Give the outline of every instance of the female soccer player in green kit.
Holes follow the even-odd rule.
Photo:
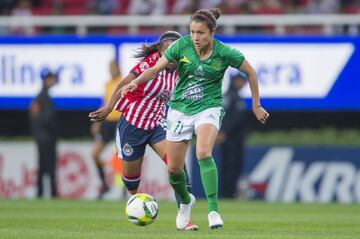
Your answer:
[[[195,203],[195,197],[187,191],[185,174],[183,170],[186,152],[189,141],[195,131],[196,137],[196,153],[200,169],[202,184],[208,201],[208,220],[210,229],[222,228],[223,222],[219,214],[218,201],[218,177],[216,165],[212,156],[213,149],[224,114],[222,106],[222,80],[226,69],[230,66],[238,69],[247,74],[252,95],[252,109],[257,119],[264,124],[269,116],[268,112],[261,107],[256,73],[240,51],[226,45],[213,37],[217,26],[216,20],[220,17],[220,9],[212,9],[206,10],[202,9],[192,15],[190,23],[190,35],[182,37],[170,46],[154,67],[150,68],[123,89],[123,93],[136,89],[137,85],[152,79],[171,61],[177,62],[179,80],[170,101],[167,119],[167,148],[169,180],[174,190],[180,197],[182,202],[176,219],[176,225],[179,230],[183,230],[190,221],[191,209]]]

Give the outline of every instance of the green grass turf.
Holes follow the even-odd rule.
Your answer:
[[[221,201],[220,206],[225,225],[223,229],[211,231],[207,226],[207,213],[205,201],[198,200],[193,210],[193,222],[200,226],[200,231],[194,232],[182,232],[176,231],[175,226],[176,207],[174,202],[159,202],[160,209],[158,218],[153,224],[146,227],[139,227],[128,222],[124,214],[125,201],[79,201],[53,200],[0,200],[0,238],[74,238],[78,239],[85,238],[128,238],[132,239],[143,238],[164,238],[168,239],[175,238],[259,238],[263,239],[272,238],[276,239],[291,238],[313,238],[317,239],[326,238],[340,239],[345,238],[360,238],[360,205],[352,204],[348,205],[338,204],[280,204],[260,202],[236,201]]]

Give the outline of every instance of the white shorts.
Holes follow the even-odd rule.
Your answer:
[[[225,113],[222,107],[213,107],[200,112],[194,115],[187,115],[183,113],[173,109],[169,108],[167,116],[167,126],[166,139],[170,141],[175,141],[190,140],[198,127],[203,124],[211,124],[215,126],[219,130]]]

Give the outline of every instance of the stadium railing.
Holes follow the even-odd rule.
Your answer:
[[[128,34],[138,34],[140,27],[163,26],[167,26],[186,27],[189,22],[190,16],[186,15],[182,15],[172,16],[168,15],[146,16],[92,16],[42,16],[20,17],[11,17],[0,16],[0,27],[22,26],[27,27],[76,27],[76,35],[87,35],[89,27],[114,27],[119,26],[128,27]],[[332,15],[223,15],[219,20],[219,26],[222,27],[225,34],[236,34],[236,27],[245,27],[252,26],[259,27],[270,26],[274,27],[273,33],[280,35],[286,33],[286,27],[297,26],[319,26],[322,28],[321,33],[327,35],[336,34],[336,27],[346,27],[346,34],[357,35],[359,30],[360,22],[360,15]]]

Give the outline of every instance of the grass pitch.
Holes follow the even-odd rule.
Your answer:
[[[346,238],[360,238],[360,205],[352,204],[348,205],[336,204],[280,204],[261,202],[235,201],[221,201],[220,204],[222,216],[225,222],[224,229],[211,231],[207,225],[207,215],[206,202],[198,200],[193,210],[193,222],[200,226],[200,230],[196,232],[180,232],[175,229],[176,206],[174,202],[159,202],[160,211],[157,219],[153,224],[146,227],[136,226],[127,221],[124,212],[125,201],[78,201],[56,200],[0,200],[0,239],[15,238],[68,238],[85,239],[94,238],[128,238],[132,239],[145,238],[167,239],[172,238],[219,238],[223,239],[230,238],[257,238],[261,239],[306,238],[316,239],[329,238],[339,239]]]

